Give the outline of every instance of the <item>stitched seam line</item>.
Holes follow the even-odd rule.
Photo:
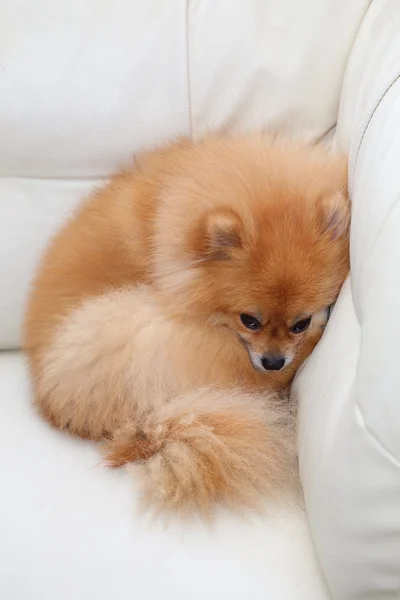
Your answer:
[[[189,133],[191,138],[193,135],[193,130],[192,107],[192,100],[191,79],[190,56],[190,0],[186,0],[186,64],[187,86],[188,101],[189,119]]]
[[[361,281],[364,277],[364,274],[372,257],[378,242],[381,237],[385,227],[388,221],[393,213],[396,209],[399,203],[400,199],[400,194],[395,200],[388,210],[387,214],[386,214],[384,219],[381,224],[369,250],[364,262],[360,279]]]
[[[358,161],[361,149],[364,139],[377,110],[383,101],[390,91],[400,78],[400,73],[388,87],[382,95],[372,111],[368,120],[365,127],[358,146],[354,163],[353,172],[355,175],[358,165]]]
[[[400,469],[400,460],[396,457],[393,454],[376,436],[367,425],[361,408],[357,402],[355,408],[356,414],[361,422],[364,430],[378,448],[390,461],[390,462],[396,466],[396,468]]]

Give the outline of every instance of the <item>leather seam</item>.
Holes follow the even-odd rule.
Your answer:
[[[193,135],[193,129],[192,106],[192,99],[191,76],[191,70],[190,47],[190,0],[186,0],[186,13],[185,18],[186,22],[185,26],[186,40],[186,69],[187,83],[188,105],[189,130],[189,134],[192,139]]]
[[[370,115],[365,126],[360,140],[357,147],[356,156],[354,161],[353,172],[355,176],[357,170],[359,157],[364,140],[373,119],[378,109],[388,94],[395,85],[400,79],[400,72],[382,94],[372,110]]]
[[[364,263],[362,269],[361,278],[364,278],[364,273],[367,268],[373,254],[385,228],[387,223],[394,212],[396,210],[400,200],[400,194],[399,194],[388,209],[386,214],[381,224],[380,225],[375,237],[372,242],[367,255],[364,260]]]
[[[379,438],[375,435],[367,424],[362,410],[359,404],[356,402],[355,409],[356,417],[357,417],[367,435],[371,438],[373,442],[378,448],[390,461],[396,468],[400,469],[400,461],[383,443]]]

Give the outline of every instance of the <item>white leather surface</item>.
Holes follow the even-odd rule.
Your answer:
[[[319,137],[333,127],[336,121],[341,84],[347,57],[369,0],[246,0],[145,0],[58,0],[52,3],[47,0],[0,0],[0,347],[14,347],[20,344],[20,324],[28,283],[39,255],[50,234],[86,190],[129,160],[136,150],[181,134],[199,135],[208,128],[248,129],[272,125],[290,129],[304,129]]]
[[[308,513],[318,551],[334,600],[398,600],[400,596],[400,374],[398,353],[400,290],[400,137],[400,6],[397,0],[373,0],[351,53],[350,49],[369,0],[253,0],[200,0],[94,1],[0,0],[0,347],[18,346],[21,315],[28,282],[39,254],[48,237],[81,196],[142,147],[181,133],[199,135],[209,127],[250,128],[271,124],[290,129],[309,128],[314,135],[322,135],[335,124],[339,95],[341,100],[337,140],[350,148],[350,187],[353,196],[352,281],[345,286],[321,344],[296,381],[295,391],[300,401],[299,452]],[[327,596],[316,564],[303,514],[293,507],[272,507],[266,517],[240,520],[222,512],[213,532],[198,524],[168,528],[151,525],[135,513],[135,493],[123,472],[111,473],[99,468],[96,449],[50,430],[31,410],[26,375],[18,355],[0,355],[0,470],[2,474],[0,501],[0,596],[6,600],[92,598],[189,599],[324,600]],[[341,93],[343,67],[350,56]]]
[[[328,595],[314,556],[307,525],[302,511],[294,506],[270,506],[264,517],[247,515],[240,518],[221,512],[212,530],[202,523],[164,525],[142,518],[135,509],[136,494],[125,471],[108,471],[99,465],[99,455],[93,445],[71,438],[50,428],[33,412],[25,369],[20,354],[0,354],[0,419],[2,430],[0,438],[1,504],[0,517],[0,595],[3,600],[110,600],[220,600],[224,598],[231,600],[328,600]]]
[[[353,213],[351,241],[352,284],[345,287],[324,339],[296,382],[296,392],[300,400],[300,460],[307,507],[316,545],[333,597],[338,600],[398,600],[400,596],[400,382],[399,355],[400,323],[400,170],[400,4],[394,0],[373,3],[355,45],[345,82],[338,129],[339,142],[350,146],[350,187],[352,191]]]
[[[320,136],[336,124],[342,78],[350,48],[370,0],[305,0],[245,0],[191,0],[189,4],[189,53],[192,127],[195,135],[210,128],[249,129],[263,127],[270,124],[290,131],[303,129]]]

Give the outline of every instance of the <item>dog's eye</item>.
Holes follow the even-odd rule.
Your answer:
[[[295,323],[290,329],[291,332],[296,334],[305,331],[309,326],[311,322],[311,317],[307,317],[309,318],[302,319]]]
[[[259,320],[252,316],[247,314],[240,314],[240,319],[243,325],[249,329],[255,331],[253,330],[258,330],[261,328],[261,324]]]

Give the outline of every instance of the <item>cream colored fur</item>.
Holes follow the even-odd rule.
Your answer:
[[[241,345],[227,329],[224,336],[212,326],[195,324],[165,317],[150,289],[144,286],[112,292],[86,301],[59,325],[52,343],[42,358],[37,392],[42,401],[41,407],[59,427],[96,439],[111,438],[107,448],[107,461],[112,467],[135,461],[141,461],[144,501],[158,508],[187,512],[197,508],[208,514],[214,501],[238,507],[248,504],[255,505],[265,493],[281,487],[290,472],[294,456],[291,422],[286,401],[257,390],[256,372],[253,393],[236,387],[232,375],[232,364],[239,382],[248,371],[248,358]],[[220,368],[225,361],[226,371]]]

